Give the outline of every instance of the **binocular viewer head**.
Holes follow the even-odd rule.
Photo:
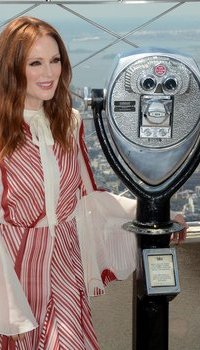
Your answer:
[[[191,162],[191,158],[199,146],[200,108],[200,73],[195,61],[190,57],[171,51],[156,49],[140,50],[136,49],[131,54],[120,56],[108,83],[106,90],[104,103],[106,111],[106,117],[111,137],[121,157],[128,167],[138,180],[138,184],[147,191],[153,192],[170,186],[176,177],[184,172],[185,166]]]

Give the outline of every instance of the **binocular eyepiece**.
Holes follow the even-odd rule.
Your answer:
[[[148,91],[167,94],[170,92],[176,93],[175,92],[178,86],[178,82],[175,76],[169,76],[164,79],[161,83],[156,81],[158,80],[152,74],[152,76],[147,76],[141,79],[140,83],[143,90]]]

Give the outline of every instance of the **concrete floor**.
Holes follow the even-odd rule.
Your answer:
[[[169,305],[169,350],[200,350],[199,330],[200,328],[200,243],[185,243],[177,247],[177,257],[179,268],[179,276],[181,287],[181,292]],[[113,282],[107,287],[105,296],[91,298],[91,305],[94,324],[99,341],[101,350],[135,350],[135,336],[134,331],[135,319],[132,320],[132,309],[134,305],[133,301],[135,294],[135,278],[131,276],[128,280],[121,282]]]

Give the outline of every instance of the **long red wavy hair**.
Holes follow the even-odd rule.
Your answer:
[[[23,144],[25,140],[23,129],[23,114],[27,83],[26,78],[26,62],[29,51],[36,39],[44,35],[48,35],[55,39],[58,45],[60,53],[62,70],[58,85],[54,97],[48,101],[44,101],[44,111],[50,122],[51,129],[54,139],[61,144],[66,151],[70,148],[69,140],[68,136],[72,130],[73,123],[72,108],[72,101],[69,87],[72,75],[70,61],[64,44],[58,32],[49,24],[39,19],[25,16],[14,20],[9,23],[0,35],[0,146],[1,158],[7,155],[11,155],[15,149]]]

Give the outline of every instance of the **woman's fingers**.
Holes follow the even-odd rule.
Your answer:
[[[188,227],[189,227],[187,223],[182,215],[179,214],[173,219],[177,222],[183,225],[184,227],[180,232],[174,233],[172,235],[172,241],[179,243],[180,243],[185,240],[187,235],[187,231]]]

